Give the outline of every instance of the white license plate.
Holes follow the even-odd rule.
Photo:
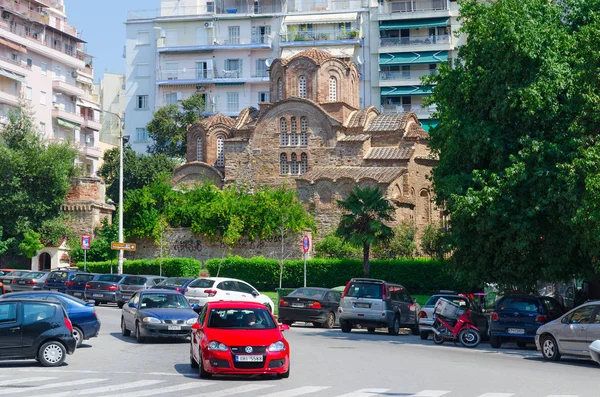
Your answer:
[[[245,355],[241,356],[236,356],[236,361],[241,362],[262,362],[263,360],[263,356],[261,355]]]
[[[199,300],[193,299],[188,299],[189,303],[199,303]]]
[[[103,294],[94,293],[93,292],[92,297],[103,297]]]
[[[370,304],[368,303],[355,303],[355,307],[360,308],[370,308]]]
[[[181,330],[181,326],[177,325],[169,325],[168,328],[168,330]]]
[[[58,289],[50,289],[50,291],[57,292],[58,292]]]
[[[25,281],[19,281],[18,284],[23,285],[27,284],[26,283]]]
[[[513,328],[509,328],[508,331],[509,334],[525,334],[525,330],[523,329]]]
[[[76,296],[82,296],[82,293],[80,292],[74,292],[73,295]]]
[[[291,307],[302,308],[304,307],[304,304],[300,303],[293,303],[292,302]]]

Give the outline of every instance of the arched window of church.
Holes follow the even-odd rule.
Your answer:
[[[329,102],[336,102],[337,100],[337,80],[335,77],[331,76],[329,79]]]
[[[224,137],[222,136],[218,136],[217,139],[217,155],[216,166],[219,167],[224,167]]]
[[[298,94],[300,98],[304,98],[304,100],[307,96],[306,76],[300,76],[298,80]]]
[[[280,156],[280,174],[283,175],[287,175],[288,173],[288,165],[287,156],[285,153],[281,153]]]
[[[307,118],[303,116],[300,120],[300,132],[301,130],[300,137],[300,145],[303,146],[307,146],[308,144],[307,129]]]
[[[197,156],[196,160],[201,162],[202,160],[203,162],[203,142],[201,137],[198,137],[197,140]]]
[[[287,121],[285,118],[281,118],[280,121],[280,145],[283,146],[288,146],[289,144],[289,137],[287,127]]]
[[[290,127],[291,131],[290,138],[290,145],[293,146],[297,146],[298,144],[297,124],[297,120],[295,116],[291,118],[291,123]]]
[[[294,153],[292,153],[291,156],[291,169],[290,173],[293,175],[297,175],[299,170],[298,166],[299,166],[297,159],[297,155]]]
[[[300,174],[303,174],[307,172],[308,159],[306,153],[302,153],[301,156],[300,170]]]
[[[283,84],[281,78],[277,80],[277,90],[278,100],[282,100],[283,98]]]

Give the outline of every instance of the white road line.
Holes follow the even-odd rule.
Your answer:
[[[243,386],[211,392],[196,394],[189,397],[225,397],[238,394],[254,392],[263,389],[275,386],[271,384],[251,384]]]
[[[370,397],[379,395],[382,393],[388,392],[391,389],[362,389],[355,391],[345,394],[337,396],[335,397]]]
[[[480,397],[510,397],[515,395],[512,393],[486,393],[479,396]]]
[[[83,390],[68,391],[63,393],[49,394],[44,395],[44,397],[55,397],[78,396],[99,393],[118,391],[129,389],[142,387],[149,386],[160,383],[165,382],[160,380],[143,380],[121,384],[106,386]]]
[[[7,389],[0,389],[0,395],[13,394],[35,391],[36,390],[45,390],[51,388],[66,387],[82,385],[104,381],[106,381],[109,379],[82,379],[73,381],[56,383],[50,383],[39,386],[23,388],[13,390]]]
[[[450,391],[432,390],[424,390],[416,394],[409,396],[410,397],[440,397],[449,393],[450,393]]]
[[[188,383],[172,386],[149,390],[144,390],[135,392],[127,393],[118,393],[118,397],[142,397],[154,395],[165,395],[169,393],[192,389],[197,388],[213,385],[215,383],[191,382],[193,383]],[[113,395],[104,396],[107,397],[115,397],[114,393]]]
[[[0,386],[5,386],[9,385],[26,383],[31,382],[39,382],[51,380],[56,379],[55,377],[35,377],[31,378],[25,378],[9,380],[2,381],[0,382]]]
[[[321,386],[306,386],[284,391],[276,392],[270,394],[259,396],[257,397],[294,397],[317,392],[331,388],[328,386],[323,387]]]

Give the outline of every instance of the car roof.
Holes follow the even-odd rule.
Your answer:
[[[57,305],[61,307],[63,306],[59,304],[61,303],[44,300],[38,299],[33,299],[25,297],[14,297],[12,298],[7,295],[11,295],[10,294],[4,295],[6,297],[1,299],[0,298],[0,303],[13,302],[31,302],[47,304],[52,305]]]
[[[176,294],[180,294],[181,296],[181,292],[171,289],[156,289],[152,288],[154,289],[150,289],[140,290],[139,293],[142,294],[154,294],[159,293]]]
[[[340,291],[336,291],[330,288],[318,287],[312,287],[309,286],[305,287],[299,287],[293,290],[306,289],[308,289],[322,291],[333,291],[338,292]]]
[[[225,309],[229,308],[234,309],[255,309],[259,308],[262,309],[268,309],[264,304],[260,303],[241,301],[218,301],[216,302],[208,302],[207,305],[211,308],[218,308]]]

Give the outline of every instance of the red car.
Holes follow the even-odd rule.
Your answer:
[[[207,303],[202,309],[197,323],[192,326],[190,357],[191,367],[199,369],[200,378],[208,378],[215,374],[241,375],[274,374],[281,378],[289,378],[290,364],[290,346],[281,332],[290,328],[286,324],[279,325],[267,307],[260,303],[242,302],[228,302],[221,301]]]

